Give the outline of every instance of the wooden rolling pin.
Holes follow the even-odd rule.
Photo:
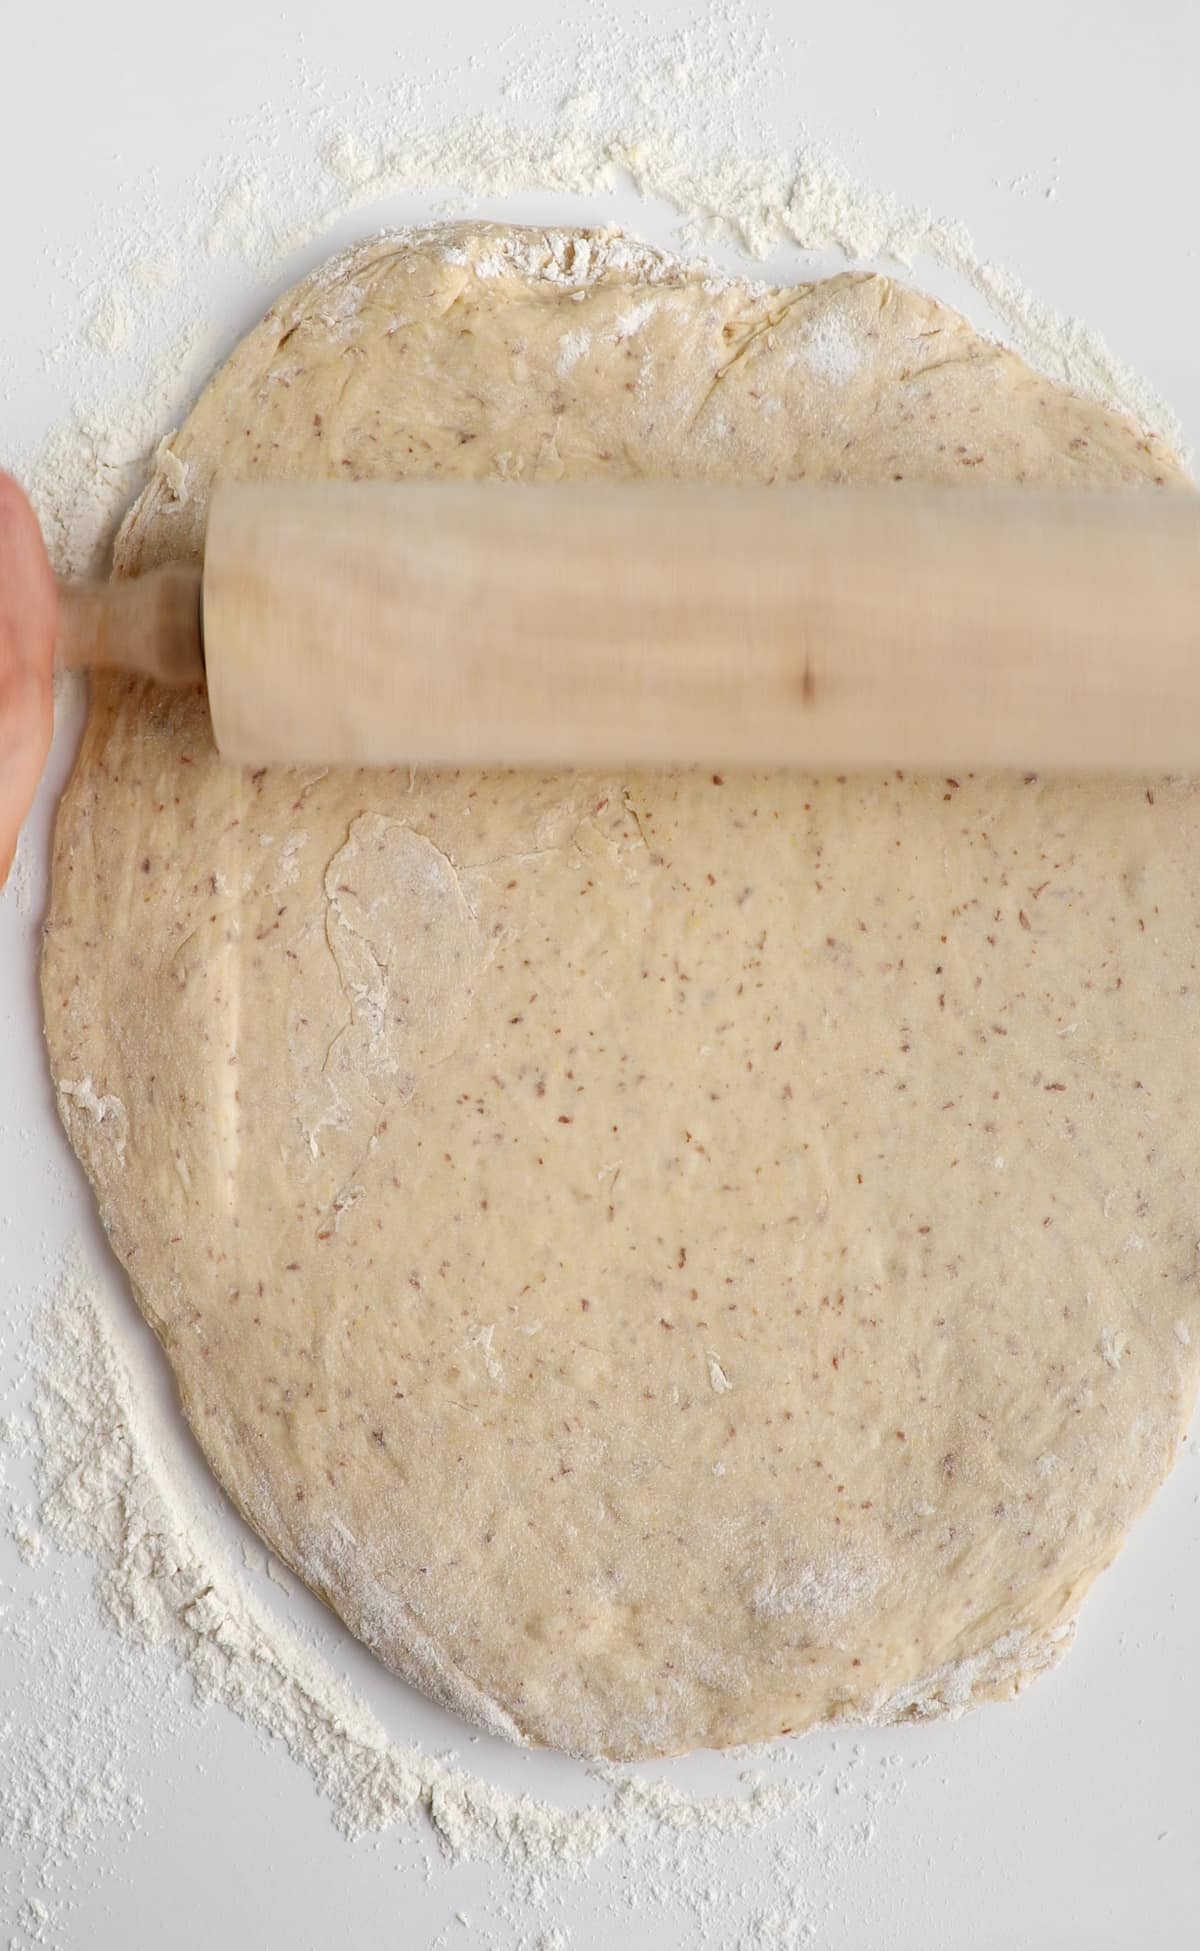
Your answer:
[[[1147,490],[1059,495],[1028,491],[610,485],[535,487],[425,483],[220,487],[212,500],[203,570],[163,569],[134,582],[63,592],[60,656],[67,665],[114,665],[175,684],[206,681],[217,747],[231,761],[375,764],[785,764],[818,770],[864,767],[1189,768],[1200,766],[1200,497]]]

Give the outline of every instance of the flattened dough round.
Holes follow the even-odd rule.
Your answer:
[[[492,1729],[584,1753],[628,1757],[749,1741],[831,1718],[899,1719],[1012,1692],[1060,1653],[1083,1595],[1171,1465],[1195,1395],[1199,1357],[1195,1106],[1200,1100],[1200,796],[1190,784],[989,778],[237,772],[216,762],[202,705],[104,681],[60,818],[43,987],[58,1101],[138,1300],[170,1355],[189,1419],[222,1484],[266,1540],[395,1670]],[[480,476],[1183,483],[1177,462],[1131,424],[1050,384],[937,304],[876,276],[781,292],[703,278],[621,238],[476,228],[380,240],[338,260],[279,303],[233,355],[166,451],[118,546],[122,574],[196,552],[216,477]]]

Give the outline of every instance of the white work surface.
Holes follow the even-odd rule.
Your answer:
[[[799,1855],[789,1917],[755,1918],[745,1878],[782,1838],[728,1839],[709,1860],[711,1879],[729,1890],[706,1941],[727,1946],[815,1944],[825,1950],[1182,1951],[1200,1931],[1200,1469],[1195,1442],[1089,1601],[1071,1657],[1021,1699],[947,1725],[805,1737],[788,1766],[815,1779],[824,1845]],[[1193,210],[1200,89],[1200,11],[1191,0],[1018,0],[987,8],[950,0],[840,0],[776,13],[782,55],[765,106],[786,135],[802,123],[867,182],[967,222],[982,253],[1012,267],[1041,299],[1094,325],[1178,409],[1189,442],[1200,437]],[[0,50],[0,138],[5,298],[0,336],[0,461],[55,429],[72,403],[72,340],[95,310],[95,292],[72,291],[62,263],[103,253],[103,213],[145,196],[185,220],[190,183],[271,103],[278,112],[269,168],[287,173],[292,110],[459,60],[461,97],[485,103],[514,47],[603,25],[592,2],[305,0],[266,8],[231,0],[181,10],[150,0],[6,10]],[[518,1920],[500,1920],[502,1875],[443,1858],[432,1835],[343,1840],[306,1772],[220,1707],[164,1750],[147,1707],[134,1741],[144,1813],[92,1854],[64,1865],[49,1913],[0,1916],[0,1945],[59,1944],[73,1951],[423,1947],[462,1944],[663,1947],[699,1942],[693,1913],[647,1902],[613,1914],[587,1873]],[[22,1319],[73,1241],[115,1290],[134,1358],[153,1369],[155,1351],[104,1250],[87,1187],[55,1118],[41,1035],[34,973],[52,809],[69,764],[78,718],[64,724],[25,853],[27,888],[0,898],[0,1312]],[[477,1739],[382,1670],[306,1595],[267,1590],[284,1614],[310,1624],[395,1737],[456,1753],[486,1778],[574,1808],[599,1791],[578,1764]],[[6,1631],[38,1589],[74,1592],[72,1630],[107,1645],[82,1560],[72,1586],[0,1539],[0,1835],[14,1814],[3,1738],[22,1678]],[[524,191],[483,214],[623,223],[670,243],[672,216],[625,191],[586,199]],[[218,342],[226,346],[282,283],[322,255],[315,242],[262,282],[248,266],[227,274]],[[732,1793],[744,1762],[706,1756],[648,1771],[691,1792]],[[367,206],[337,228],[338,240],[436,209],[432,195]],[[26,1336],[0,1328],[0,1399],[20,1386]],[[870,1814],[859,1788],[890,1767],[905,1783]],[[177,1423],[179,1458],[206,1491],[200,1459]],[[689,9],[650,8],[653,25],[686,20]],[[635,0],[602,18],[647,19]],[[53,1609],[40,1616],[49,1648],[57,1636]],[[240,1525],[222,1517],[236,1561]],[[631,1850],[620,1875],[646,1874]]]

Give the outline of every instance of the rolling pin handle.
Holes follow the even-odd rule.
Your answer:
[[[205,674],[201,627],[201,569],[196,565],[170,564],[137,578],[106,583],[58,583],[57,665],[80,670],[109,669],[147,678],[174,690],[203,685]]]

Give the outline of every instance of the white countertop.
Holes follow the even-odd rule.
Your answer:
[[[670,1873],[635,1850],[515,1904],[502,1868],[449,1860],[421,1827],[349,1843],[337,1832],[307,1773],[224,1710],[164,1713],[181,1685],[164,1662],[123,1706],[124,1776],[144,1806],[49,1867],[24,1843],[0,1849],[0,1946],[59,1945],[74,1951],[284,1947],[486,1945],[584,1951],[681,1945],[1020,1951],[1179,1951],[1200,1929],[1200,1453],[1195,1442],[1085,1609],[1078,1644],[1064,1665],[1013,1705],[933,1727],[813,1735],[796,1744],[786,1767],[817,1785],[804,1837],[767,1828],[708,1850],[704,1899],[659,1887]],[[1013,0],[1006,8],[964,8],[959,0],[842,0],[774,15],[781,52],[761,85],[761,108],[786,140],[801,122],[864,180],[968,223],[978,245],[1058,310],[1078,313],[1161,390],[1200,442],[1193,195],[1200,88],[1200,11],[1187,0]],[[515,49],[570,42],[615,20],[646,20],[638,5],[529,5],[300,0],[283,8],[213,0],[187,13],[144,0],[113,0],[106,8],[32,9],[0,32],[0,155],[6,272],[0,346],[0,460],[25,451],[66,420],[88,359],[73,348],[96,309],[106,244],[148,212],[159,230],[187,220],[199,178],[258,136],[261,167],[284,176],[312,146],[311,113],[324,102],[373,104],[390,84],[423,75],[426,97],[488,102]],[[166,1407],[170,1437],[240,1562],[241,1525],[221,1506],[173,1409],[161,1367],[100,1237],[87,1187],[56,1122],[41,1042],[34,966],[53,801],[69,766],[79,710],[68,707],[15,887],[0,899],[0,1418],[22,1406],[30,1323],[62,1257],[79,1240],[95,1277],[109,1284],[132,1359]],[[18,1816],[11,1729],[42,1713],[53,1689],[29,1686],[36,1662],[66,1661],[93,1703],[117,1659],[89,1592],[92,1568],[55,1552],[31,1566],[0,1536],[0,1837]],[[305,1592],[288,1595],[259,1578],[267,1602],[312,1631],[395,1737],[456,1754],[485,1778],[571,1808],[602,1792],[578,1764],[475,1738],[380,1669]],[[482,214],[623,223],[669,244],[672,216],[623,190],[584,198],[524,191]],[[218,348],[229,344],[274,290],[324,253],[314,240],[271,273],[216,261],[206,298]],[[646,1772],[693,1792],[735,1794],[747,1758],[699,1757]],[[437,210],[435,192],[365,206],[336,227],[336,241]],[[28,1460],[0,1449],[15,1504],[27,1498]],[[961,297],[953,279],[918,265],[915,278]],[[688,7],[650,9],[656,27],[687,20]],[[69,1745],[66,1724],[43,1731]]]

